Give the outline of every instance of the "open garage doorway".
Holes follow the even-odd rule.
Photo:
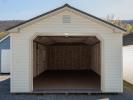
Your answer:
[[[95,93],[100,92],[101,88],[101,62],[100,45],[100,41],[94,36],[71,36],[67,37],[63,36],[39,36],[34,39],[33,44],[33,72],[33,77],[34,75],[33,82],[33,89],[35,92],[52,93]]]

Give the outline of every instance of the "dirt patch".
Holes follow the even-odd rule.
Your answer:
[[[123,84],[124,82],[124,91],[126,91],[132,94],[133,94],[133,85],[128,83],[129,82],[124,81]]]

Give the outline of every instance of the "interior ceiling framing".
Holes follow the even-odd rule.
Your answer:
[[[89,45],[93,45],[100,42],[95,36],[67,36],[69,37],[61,36],[39,36],[35,38],[34,41],[35,42],[46,45],[50,45],[63,44],[80,44]]]

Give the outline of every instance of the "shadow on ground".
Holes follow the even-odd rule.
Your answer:
[[[126,87],[130,88],[131,90],[131,88],[127,86],[127,83],[126,86],[124,89],[124,93],[122,94],[94,94],[90,95],[84,94],[66,94],[68,95],[64,94],[42,94],[44,95],[38,94],[10,94],[10,80],[9,75],[4,76],[2,75],[0,75],[0,96],[0,100],[133,100],[133,96],[132,92],[129,92]],[[2,76],[2,79],[1,77]]]

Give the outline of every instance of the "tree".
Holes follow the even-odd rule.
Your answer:
[[[0,39],[7,35],[5,32],[0,32]]]
[[[133,32],[133,25],[122,22],[122,19],[121,21],[119,17],[115,17],[112,13],[111,15],[108,14],[106,18],[107,21],[111,23],[124,29],[128,31],[126,32],[130,32],[128,33]]]
[[[133,32],[133,25],[129,24],[127,24],[127,28],[126,26],[128,32],[130,33]]]

